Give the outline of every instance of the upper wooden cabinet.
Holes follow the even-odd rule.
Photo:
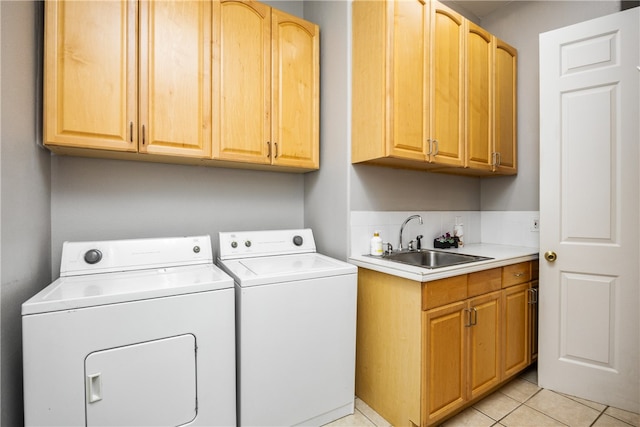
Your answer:
[[[48,1],[46,5],[45,64],[45,144],[55,150],[57,146],[202,157],[210,156],[211,138],[210,52],[211,36],[210,4],[204,2],[156,2],[106,1],[102,2]]]
[[[386,2],[361,0],[353,2],[353,48],[352,163],[366,162],[416,168],[429,168],[435,165],[462,165],[463,157],[460,121],[463,113],[462,97],[463,81],[461,70],[463,38],[462,17],[443,5],[415,0],[391,0]]]
[[[125,151],[137,151],[138,106],[137,101],[137,6],[135,2],[121,1],[90,2],[68,1],[47,1],[45,5],[44,112],[44,143],[49,146],[81,147]]]
[[[139,152],[143,153],[164,154],[205,158],[211,156],[211,3],[204,1],[141,1],[139,22],[140,72]]]
[[[319,165],[319,32],[316,25],[256,2],[229,0],[214,3],[214,22],[219,22],[219,40],[214,57],[214,118],[217,128],[214,132],[214,158],[233,161],[241,161],[260,164],[317,169]]]
[[[493,37],[494,51],[494,83],[495,89],[493,122],[494,126],[494,150],[496,154],[495,169],[499,174],[512,175],[517,173],[517,86],[517,50],[496,37]]]
[[[464,158],[464,136],[463,132],[464,118],[464,82],[465,28],[466,20],[459,14],[436,1],[431,1],[431,37],[430,46],[431,92],[429,108],[430,114],[430,140],[429,161],[438,165],[463,166]]]
[[[53,151],[62,154],[181,163],[191,163],[304,172],[319,168],[319,26],[253,1],[123,1],[47,1],[45,12],[45,145]]]
[[[479,175],[498,173],[515,173],[515,78],[515,50],[511,50],[509,74],[505,71],[507,59],[499,53],[495,37],[437,1],[390,0],[386,1],[356,0],[353,4],[353,58],[352,163],[367,163],[451,173]],[[505,132],[511,132],[508,138],[504,137]],[[505,146],[507,140],[514,145]]]

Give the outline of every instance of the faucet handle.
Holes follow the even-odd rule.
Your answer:
[[[386,248],[384,251],[384,255],[388,255],[392,253],[393,251],[393,247],[391,243],[385,242],[383,244],[384,249],[385,248]]]

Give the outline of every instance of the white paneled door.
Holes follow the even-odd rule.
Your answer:
[[[639,9],[635,8],[540,35],[540,217],[541,221],[540,244],[542,258],[540,262],[540,316],[538,373],[540,386],[635,412],[640,412],[639,286],[640,282],[640,200],[640,150],[640,86]]]

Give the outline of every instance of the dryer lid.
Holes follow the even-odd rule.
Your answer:
[[[211,291],[233,288],[233,279],[213,264],[204,264],[195,266],[172,267],[125,272],[96,274],[59,278],[45,288],[22,305],[22,315],[74,309],[110,304]]]

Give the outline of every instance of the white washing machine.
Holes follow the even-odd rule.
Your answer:
[[[63,246],[60,277],[22,305],[25,425],[36,426],[204,426],[236,424],[235,385],[235,321],[233,280],[213,264],[210,236],[90,242],[65,242]]]
[[[238,424],[244,426],[290,426],[295,425],[318,426],[353,413],[354,407],[357,270],[355,266],[317,253],[312,231],[306,229],[248,232],[225,232],[219,234],[220,250],[218,265],[234,278],[236,290]]]

